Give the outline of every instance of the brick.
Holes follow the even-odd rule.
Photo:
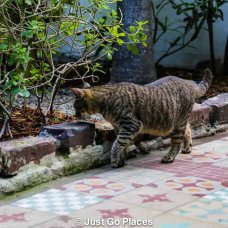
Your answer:
[[[202,124],[207,124],[209,123],[209,119],[211,108],[210,106],[200,104],[196,103],[195,103],[191,114],[190,121],[190,122],[192,126],[196,126]]]
[[[203,102],[203,104],[211,107],[212,109],[210,113],[210,122],[213,123],[219,123],[217,124],[227,123],[228,121],[228,93],[224,93],[217,96],[210,98]]]
[[[17,174],[20,168],[30,163],[30,162],[39,163],[40,159],[47,155],[54,154],[56,149],[55,142],[52,138],[48,138],[34,137],[31,136],[19,139],[0,142],[0,156],[2,159],[1,176],[8,176]]]
[[[42,127],[40,131],[40,135],[43,135],[48,134],[59,140],[60,144],[58,151],[61,153],[68,153],[70,148],[78,146],[82,146],[82,148],[84,148],[88,145],[93,145],[95,138],[95,124],[93,123],[82,121],[75,121],[73,122],[65,123],[54,125],[46,126]]]

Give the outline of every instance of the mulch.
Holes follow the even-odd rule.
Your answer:
[[[18,138],[30,135],[35,136],[38,134],[41,126],[48,125],[58,124],[64,122],[69,122],[75,120],[76,118],[72,116],[68,116],[63,114],[63,113],[56,111],[55,110],[52,114],[48,114],[46,119],[41,111],[42,110],[37,109],[35,110],[28,107],[25,107],[21,108],[14,108],[12,112],[12,117],[10,121],[10,128],[14,138]],[[2,139],[9,139],[9,136],[6,136]]]

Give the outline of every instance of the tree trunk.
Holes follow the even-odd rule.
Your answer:
[[[129,26],[135,25],[135,21],[148,21],[148,24],[145,25],[147,38],[147,48],[140,44],[138,46],[139,53],[136,55],[129,51],[125,45],[117,47],[118,51],[114,53],[113,57],[112,70],[112,76],[111,81],[116,82],[131,82],[139,84],[145,84],[151,82],[157,78],[153,53],[153,48],[152,24],[152,11],[151,0],[123,0],[122,2],[118,2],[117,7],[122,11],[123,15],[123,28],[125,31],[129,31]]]
[[[227,76],[228,76],[228,35],[227,38],[225,51],[224,60],[224,67],[223,65],[224,69],[224,75]]]
[[[213,19],[213,12],[211,11],[213,6],[213,2],[214,1],[210,0],[208,2],[208,11],[207,22],[208,28],[209,40],[210,54],[211,68],[214,75],[216,76],[217,71],[216,68],[215,51],[214,48],[214,37],[213,22],[214,24]]]

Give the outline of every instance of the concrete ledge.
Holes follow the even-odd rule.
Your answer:
[[[209,122],[209,120],[210,112],[212,108],[209,106],[196,103],[195,103],[191,114],[190,121],[191,126],[197,126],[203,124],[208,124]]]
[[[75,148],[70,150],[70,154],[67,156],[60,156],[50,155],[41,159],[39,165],[30,163],[29,165],[23,167],[17,175],[13,177],[5,179],[0,178],[0,197],[3,197],[4,195],[20,191],[33,186],[50,181],[59,177],[74,174],[92,168],[101,166],[110,162],[110,147],[107,152],[102,145],[92,146],[90,145],[83,149],[81,147]]]
[[[78,146],[82,146],[84,148],[88,145],[92,145],[94,144],[95,136],[95,125],[96,124],[83,121],[73,121],[73,122],[57,124],[55,125],[43,126],[40,131],[39,135],[43,135],[45,137],[49,135],[51,135],[58,140],[59,144],[59,147],[57,148],[60,153],[65,153],[69,152],[69,148]]]
[[[1,166],[1,176],[9,176],[17,174],[19,172],[20,168],[30,163],[31,162],[35,163],[39,163],[40,159],[50,154],[54,154],[56,150],[55,141],[53,138],[46,138],[34,137],[30,136],[23,138],[19,139],[0,142],[0,155],[2,163]]]
[[[222,124],[228,122],[228,93],[225,93],[211,98],[203,102],[203,105],[207,105],[207,106],[212,108],[212,110],[210,112],[210,122],[213,124],[217,123],[218,124]]]
[[[196,127],[192,128],[192,138],[195,139],[212,136],[218,133],[225,132],[227,129],[228,131],[228,124],[218,125],[213,126],[215,127],[210,127],[206,125],[202,124]],[[150,140],[141,142],[141,144],[145,149],[149,151],[164,148],[170,146],[171,142],[170,138],[163,139],[160,137]]]

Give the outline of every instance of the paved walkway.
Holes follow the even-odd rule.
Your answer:
[[[139,159],[134,159],[129,161],[126,167],[119,169],[110,169],[105,168],[93,171],[79,179],[77,176],[71,178],[71,182],[59,184],[42,192],[31,195],[29,197],[6,203],[0,207],[0,228],[22,228],[31,227],[52,228],[95,227],[136,227],[183,228],[197,227],[198,228],[205,228],[228,227],[228,136],[217,140],[195,146],[191,155],[179,154],[177,158],[173,164],[161,164],[160,160],[166,151],[156,151]],[[86,225],[89,221],[91,225]]]

